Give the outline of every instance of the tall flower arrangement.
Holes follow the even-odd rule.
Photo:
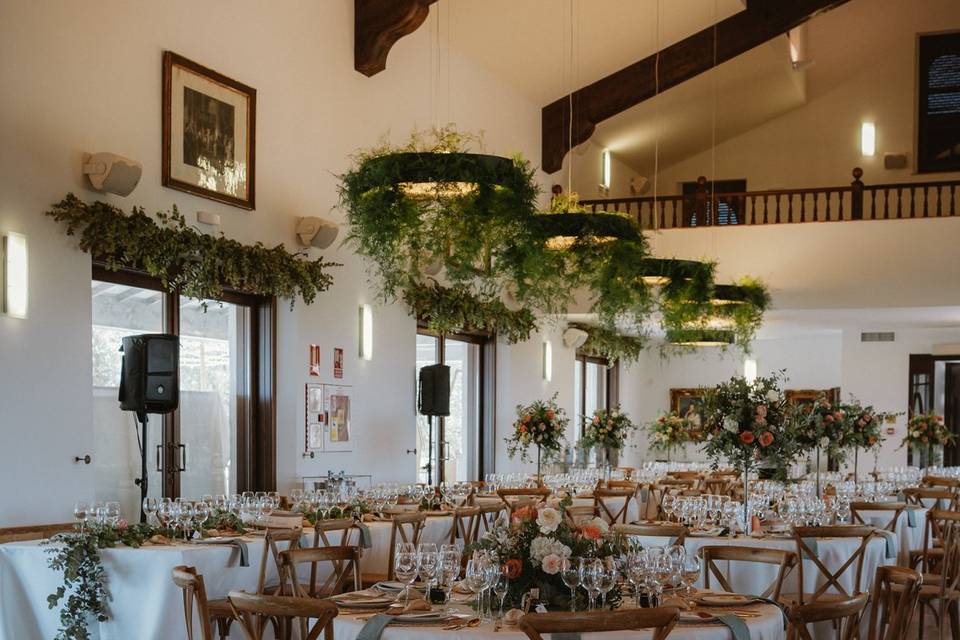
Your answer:
[[[782,475],[800,451],[792,430],[793,413],[784,398],[780,385],[783,376],[759,377],[751,384],[742,377],[733,377],[728,381],[706,391],[700,408],[706,439],[703,449],[717,467],[724,461],[743,474],[753,471],[763,459],[777,467]]]
[[[876,411],[873,406],[863,406],[854,398],[851,403],[843,406],[852,426],[852,438],[854,449],[854,475],[858,475],[858,455],[860,449],[870,450],[879,448],[884,439],[882,431],[882,424],[895,414]]]
[[[954,436],[946,427],[943,416],[931,412],[926,414],[917,414],[910,418],[907,425],[907,432],[901,443],[901,448],[906,445],[912,447],[919,457],[919,461],[915,460],[914,465],[919,462],[920,466],[928,466],[933,464],[934,447],[947,445],[954,441]]]
[[[585,424],[582,442],[586,446],[610,448],[619,450],[623,448],[629,435],[637,428],[627,415],[621,411],[619,405],[612,410],[598,409]]]
[[[830,402],[825,394],[820,394],[814,403],[798,407],[797,434],[798,441],[805,449],[812,450],[818,448],[842,463],[846,459],[847,451],[858,445],[858,437],[854,427],[854,417],[848,407]]]
[[[573,502],[566,496],[562,501],[553,499],[536,507],[523,507],[515,510],[510,518],[501,517],[490,531],[485,534],[468,550],[483,549],[495,553],[508,580],[507,606],[520,607],[523,595],[534,587],[540,590],[540,600],[546,602],[552,610],[570,610],[570,592],[564,584],[560,573],[563,561],[567,557],[602,558],[618,554],[617,542],[609,533],[607,521],[598,517],[574,525],[565,515],[566,508]],[[614,609],[621,599],[618,586],[606,596],[606,604]],[[577,609],[584,608],[580,602]]]
[[[699,442],[699,434],[692,420],[680,415],[674,411],[663,414],[655,421],[649,424],[647,428],[649,434],[650,448],[666,452],[669,460],[671,451],[690,442]]]
[[[564,434],[569,421],[564,411],[556,403],[556,393],[550,400],[544,401],[538,400],[529,405],[517,405],[517,419],[513,425],[513,432],[507,439],[509,458],[519,457],[526,462],[530,461],[529,448],[534,445],[537,449],[537,474],[539,479],[541,460],[551,460],[562,453],[565,441]]]

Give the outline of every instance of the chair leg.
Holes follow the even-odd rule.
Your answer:
[[[960,640],[960,602],[955,600],[951,600],[948,605],[952,636],[953,640]]]
[[[219,639],[222,640],[227,640],[230,633],[230,628],[232,624],[232,618],[218,618],[216,621],[218,631]]]

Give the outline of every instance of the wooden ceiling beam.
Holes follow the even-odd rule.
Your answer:
[[[749,0],[746,9],[666,48],[655,54],[643,59],[553,102],[542,109],[542,169],[549,174],[562,169],[563,159],[570,149],[570,141],[575,146],[588,140],[599,123],[663,92],[794,28],[818,14],[843,4],[850,0]],[[573,113],[573,125],[571,133],[571,106]],[[655,76],[659,69],[659,83]]]
[[[419,28],[429,14],[429,6],[438,0],[354,0],[355,8],[355,70],[369,77],[385,69],[387,57],[391,48],[398,40]]]

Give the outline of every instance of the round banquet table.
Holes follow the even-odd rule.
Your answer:
[[[439,626],[389,626],[383,631],[382,640],[526,640],[526,635],[515,627],[505,626],[495,633],[492,622],[475,627],[456,630],[445,630]],[[783,640],[786,636],[781,610],[773,605],[762,604],[750,607],[760,615],[754,618],[742,619],[749,629],[751,640]],[[697,623],[691,624],[682,622],[677,624],[669,636],[670,640],[732,640],[733,636],[727,627],[719,623]],[[362,619],[366,616],[343,613],[334,620],[334,637],[338,640],[355,640],[364,625]],[[630,631],[581,634],[581,640],[639,640],[652,638],[651,631]]]
[[[929,509],[924,507],[909,506],[899,517],[894,532],[898,541],[899,549],[898,561],[901,566],[908,566],[909,552],[915,550],[922,550],[926,516]],[[860,515],[866,523],[879,527],[887,526],[891,518],[889,512],[880,511],[862,510]]]
[[[137,549],[121,546],[100,551],[107,578],[107,586],[112,598],[109,604],[111,619],[102,623],[90,622],[91,637],[103,640],[178,640],[185,637],[182,596],[170,577],[172,568],[179,565],[194,566],[204,578],[208,599],[224,599],[230,590],[256,591],[260,563],[265,545],[262,537],[249,536],[242,538],[248,547],[249,567],[240,566],[239,551],[233,546],[185,544],[165,545],[147,545]],[[62,584],[62,575],[48,568],[49,555],[38,540],[0,544],[0,640],[17,640],[54,637],[59,626],[59,610],[49,610],[46,598]],[[386,574],[391,522],[372,522],[367,524],[371,535],[371,547],[363,550],[361,572]],[[441,543],[448,539],[452,522],[450,516],[432,516],[427,518],[421,541]],[[267,564],[267,584],[278,581],[275,563],[270,559]],[[313,531],[305,531],[303,544],[312,545]],[[238,625],[233,625],[231,638],[243,638]],[[320,564],[319,580],[325,579],[330,572]],[[305,567],[301,580],[309,579],[309,569]],[[334,534],[331,543],[339,542]]]

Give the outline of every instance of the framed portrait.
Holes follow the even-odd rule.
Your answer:
[[[163,57],[162,185],[246,209],[255,209],[255,158],[256,90],[167,50]]]
[[[670,391],[670,408],[680,416],[684,416],[698,414],[699,405],[702,399],[703,390],[698,388],[672,388]]]

